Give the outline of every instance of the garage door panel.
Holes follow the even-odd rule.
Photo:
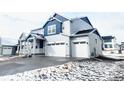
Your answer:
[[[72,41],[71,45],[72,43],[72,57],[88,57],[88,43],[85,41]]]
[[[12,48],[8,47],[4,47],[6,48],[3,48],[3,55],[11,55],[12,51]]]
[[[65,43],[54,43],[56,44],[52,44],[48,45],[47,43],[46,47],[45,52],[46,50],[45,55],[48,56],[56,56],[65,57],[65,54],[66,50],[65,52],[66,46],[65,48]]]

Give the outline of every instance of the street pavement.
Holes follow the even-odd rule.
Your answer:
[[[8,61],[2,62],[0,62],[0,76],[9,75],[10,75],[23,72],[25,71],[32,70],[40,68],[42,68],[56,65],[60,65],[68,62],[78,60],[74,58],[55,57],[51,57],[39,56],[34,56],[30,58],[16,58]]]

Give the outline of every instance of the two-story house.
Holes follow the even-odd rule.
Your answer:
[[[26,41],[24,46],[28,46],[27,47],[23,49],[27,50],[27,53],[30,54],[43,54],[46,56],[66,57],[80,57],[89,58],[98,56],[102,54],[102,38],[99,33],[97,29],[93,27],[88,18],[87,17],[83,17],[71,19],[66,18],[60,15],[55,13],[52,17],[51,16],[45,24],[44,24],[42,28],[40,28],[32,30],[25,40]]]

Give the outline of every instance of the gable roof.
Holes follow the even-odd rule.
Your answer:
[[[28,38],[34,37],[38,39],[40,39],[45,40],[44,36],[41,34],[31,33],[26,37],[26,41]]]
[[[89,20],[88,17],[81,17],[83,18],[79,18],[81,19],[93,27],[93,26]]]
[[[43,34],[43,28],[39,28],[31,30],[32,31],[28,34],[34,33],[35,34]]]
[[[112,36],[102,36],[102,39],[105,40],[116,38]]]
[[[65,20],[70,20],[56,13],[52,16],[54,17],[61,21],[62,22],[67,21]]]
[[[97,29],[94,30],[96,31],[92,32],[97,35],[101,38],[102,38]]]
[[[57,20],[57,21],[62,23],[63,22],[67,20],[70,20],[56,13],[51,17],[49,18],[47,22],[43,25],[43,29],[45,27],[48,22],[55,20]]]
[[[27,33],[22,33],[20,37],[19,36],[19,40],[23,40],[21,41],[25,40],[28,35]]]
[[[88,24],[93,28],[93,26],[89,20],[88,17],[76,17],[78,18],[73,18],[69,20],[72,21],[80,19],[87,23]]]
[[[102,38],[97,29],[95,28],[91,29],[78,31],[79,32],[75,33],[75,37],[76,36],[80,35],[78,36],[83,35],[90,35],[88,34],[93,33],[99,36],[101,40]]]

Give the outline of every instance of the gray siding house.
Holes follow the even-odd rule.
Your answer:
[[[52,17],[50,17],[46,23],[40,28],[35,29],[31,31],[27,37],[21,35],[20,39],[19,37],[19,41],[20,41],[18,50],[20,54],[43,54],[46,56],[66,57],[82,57],[87,58],[96,57],[102,54],[102,38],[99,33],[97,29],[93,27],[91,23],[87,17],[83,17],[70,19],[67,18],[55,13]]]

